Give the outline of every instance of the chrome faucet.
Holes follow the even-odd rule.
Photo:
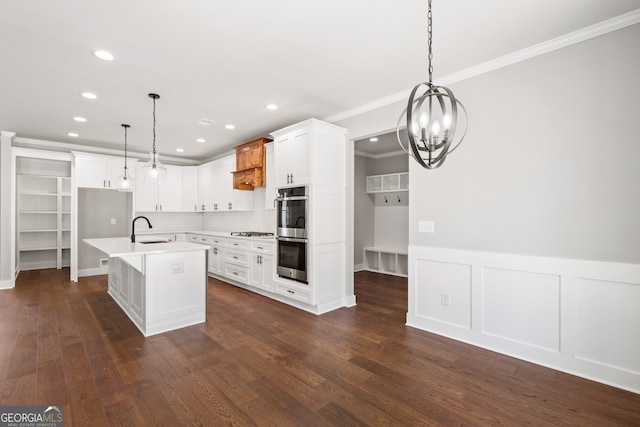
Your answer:
[[[139,218],[145,219],[150,229],[152,226],[148,218],[144,216],[137,216],[139,217],[135,217],[132,222],[132,227],[131,242],[134,243],[135,243],[135,224],[136,220],[141,219]]]

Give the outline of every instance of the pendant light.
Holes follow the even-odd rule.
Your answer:
[[[432,21],[431,0],[428,0],[428,68],[429,78],[428,82],[418,84],[412,90],[406,107],[401,114],[397,124],[396,135],[399,143],[403,150],[423,167],[427,169],[435,169],[442,165],[448,154],[452,153],[460,144],[466,135],[468,118],[466,110],[460,101],[456,98],[451,90],[443,86],[437,86],[433,84],[432,47]],[[406,126],[408,145],[401,140],[402,117],[406,117]],[[455,140],[457,128],[462,128],[459,138]],[[465,113],[463,117],[458,115],[459,112]]]
[[[161,183],[165,181],[167,173],[166,167],[160,163],[156,149],[156,100],[160,98],[160,96],[151,92],[148,96],[153,99],[153,141],[152,152],[150,153],[151,157],[148,163],[143,166],[143,178],[144,182]]]
[[[123,174],[119,176],[116,180],[116,187],[118,191],[129,192],[133,191],[134,182],[134,178],[128,174],[127,161],[127,129],[131,126],[127,124],[120,124],[124,129],[124,165]]]

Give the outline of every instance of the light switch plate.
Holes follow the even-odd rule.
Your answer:
[[[435,226],[434,221],[428,221],[420,220],[419,223],[419,230],[417,230],[421,233],[434,233],[434,228]]]

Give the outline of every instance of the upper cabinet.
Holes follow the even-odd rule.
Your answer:
[[[345,129],[331,124],[314,119],[310,119],[272,133],[274,138],[275,170],[275,179],[277,187],[304,185],[314,183],[343,186],[345,185],[345,173],[334,173],[336,169],[342,171],[345,167]]]
[[[246,143],[236,147],[236,166],[233,172],[233,189],[242,190],[248,190],[252,191],[256,187],[260,187],[265,186],[265,144],[271,140],[265,138],[261,138]]]
[[[135,210],[138,212],[182,212],[182,168],[178,166],[164,165],[167,169],[166,181],[161,184],[148,182],[144,182],[143,177],[143,171],[144,163],[140,163],[136,165],[136,188],[134,193],[135,203]]]
[[[124,158],[88,154],[78,153],[74,153],[76,186],[83,188],[112,189],[116,189],[116,179],[123,174],[124,168]],[[136,160],[128,159],[128,170],[134,175]]]
[[[198,203],[198,167],[193,166],[182,167],[182,211],[187,212],[196,212],[199,210]]]
[[[294,185],[303,185],[309,183],[310,174],[309,159],[311,140],[310,130],[308,126],[294,125],[279,131],[272,133],[274,137],[275,168],[276,172],[275,177],[277,187],[282,187]]]
[[[233,173],[236,167],[236,154],[227,156],[204,164],[198,167],[198,211],[232,211],[253,210],[253,192],[237,190],[233,189]]]

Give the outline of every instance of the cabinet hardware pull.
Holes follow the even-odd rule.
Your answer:
[[[263,247],[257,247],[257,249],[263,250]]]
[[[292,173],[291,175],[291,184],[295,183],[294,182],[294,177]]]
[[[239,258],[237,256],[233,256],[233,258],[237,260]]]
[[[111,187],[110,180],[108,180],[108,187],[110,188]]]
[[[103,180],[103,187],[107,188],[106,187],[106,180]]]
[[[288,293],[295,294],[295,291],[291,290],[287,290]]]

